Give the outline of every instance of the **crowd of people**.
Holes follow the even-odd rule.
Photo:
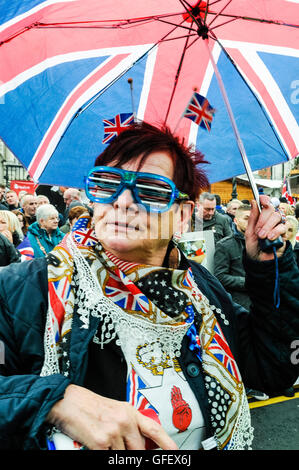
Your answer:
[[[1,245],[0,266],[5,266],[13,262],[25,260],[29,258],[45,256],[52,250],[73,227],[78,218],[84,213],[93,214],[92,203],[86,199],[85,191],[74,188],[61,187],[52,191],[50,186],[39,186],[35,194],[22,192],[18,195],[14,190],[7,189],[3,183],[0,187],[0,241]],[[219,195],[208,192],[202,192],[199,197],[194,210],[190,227],[191,231],[212,230],[216,247],[215,252],[215,275],[227,290],[231,293],[234,300],[248,308],[248,299],[244,290],[245,279],[242,258],[245,246],[244,241],[244,236],[251,208],[249,200],[232,199],[225,205],[221,204],[221,199]],[[274,197],[270,199],[276,210],[281,210],[286,216],[286,232],[283,237],[291,243],[296,261],[299,266],[299,202],[293,206],[283,197]],[[25,256],[21,255],[26,252]]]
[[[59,194],[52,192],[47,195],[40,192],[45,190],[43,185],[36,190],[40,193],[31,194],[25,192],[18,194],[16,191],[7,189],[3,183],[0,187],[0,251],[0,266],[6,266],[14,262],[19,262],[38,257],[43,257],[53,250],[55,246],[59,244],[63,238],[65,234],[69,232],[74,224],[83,213],[87,212],[92,213],[92,206],[82,200],[83,192],[75,188],[68,188],[60,187]]]
[[[0,361],[0,448],[29,450],[77,448],[87,449],[138,450],[158,448],[166,450],[243,450],[251,447],[253,436],[247,392],[254,389],[273,397],[292,387],[299,375],[298,362],[291,360],[292,346],[299,336],[299,302],[296,234],[298,230],[298,206],[292,215],[287,215],[283,205],[277,211],[269,197],[260,195],[261,213],[256,202],[231,200],[225,209],[216,196],[202,191],[209,184],[201,165],[205,159],[200,152],[186,145],[166,128],[161,129],[146,123],[134,123],[111,142],[96,160],[87,177],[84,193],[89,203],[82,199],[82,192],[74,188],[38,187],[36,195],[26,194],[20,198],[11,191],[2,191],[0,217],[0,239],[4,252],[0,277],[0,340],[5,348],[5,360]],[[190,227],[194,230],[212,230],[215,241],[215,276],[202,266],[186,257],[176,242],[176,237]],[[274,240],[283,236],[282,247],[268,252],[260,248],[259,239]],[[26,242],[32,248],[34,260],[23,261],[19,247]]]

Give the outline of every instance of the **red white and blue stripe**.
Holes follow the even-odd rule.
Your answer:
[[[133,366],[127,380],[127,392],[126,401],[130,403],[134,408],[140,411],[147,409],[151,409],[157,412],[156,410],[148,401],[142,394],[142,389],[146,389],[146,384],[142,380],[136,372]]]

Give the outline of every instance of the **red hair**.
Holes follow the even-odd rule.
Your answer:
[[[209,187],[209,182],[205,173],[199,165],[206,162],[202,153],[187,146],[175,136],[171,132],[168,127],[159,128],[144,122],[135,123],[124,131],[117,137],[110,144],[97,158],[95,162],[95,166],[108,165],[113,163],[113,166],[121,166],[130,161],[142,155],[138,170],[140,170],[145,159],[152,153],[158,151],[166,151],[171,157],[174,164],[174,171],[173,180],[177,188],[181,191],[188,194],[191,200],[195,201],[198,197],[201,191]]]

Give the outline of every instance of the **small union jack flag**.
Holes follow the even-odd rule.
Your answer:
[[[142,380],[136,372],[133,366],[127,380],[127,401],[135,408],[140,411],[147,409],[151,409],[157,413],[156,409],[149,403],[147,399],[143,396],[141,391],[146,388],[146,384]]]
[[[142,311],[146,313],[149,311],[149,304],[147,298],[132,282],[124,284],[124,274],[121,280],[119,276],[120,272],[118,270],[116,275],[110,273],[109,277],[105,285],[105,292],[106,296],[110,298],[116,304],[120,307],[132,311]]]
[[[211,124],[214,116],[215,110],[211,106],[206,98],[196,92],[194,92],[189,103],[184,112],[183,117],[190,119],[198,125],[206,130],[211,131]]]
[[[98,243],[98,240],[95,233],[94,229],[90,228],[88,228],[88,223],[90,219],[89,215],[83,215],[78,218],[78,219],[74,225],[72,231],[73,236],[76,242],[80,245],[89,246],[93,246]]]
[[[131,113],[123,113],[117,115],[113,118],[109,120],[103,119],[104,129],[104,137],[102,143],[106,144],[111,142],[115,138],[128,127],[134,123],[134,115]]]
[[[282,193],[282,197],[285,197],[290,205],[294,205],[294,200],[291,194],[291,193],[288,182],[287,178],[285,177],[283,182]]]

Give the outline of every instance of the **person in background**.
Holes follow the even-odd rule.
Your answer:
[[[5,198],[6,188],[5,184],[2,184],[1,182],[0,187],[0,203],[5,203]]]
[[[28,223],[23,212],[20,210],[17,209],[15,210],[10,211],[15,214],[17,217],[20,223],[20,226],[24,236],[28,235],[27,234],[28,228]]]
[[[243,204],[242,203],[240,200],[236,199],[232,199],[232,200],[228,202],[226,210],[226,214],[229,218],[230,224],[233,231],[234,228],[234,221],[236,212],[238,208],[239,207]]]
[[[34,257],[36,258],[45,256],[61,241],[65,234],[58,229],[58,212],[54,206],[49,204],[43,204],[36,210],[36,221],[28,227],[28,238],[34,251]]]
[[[21,202],[21,206],[25,216],[27,222],[29,226],[36,221],[36,216],[37,200],[35,195],[30,194],[26,194],[22,197]]]
[[[200,196],[198,200],[197,209],[195,216],[194,227],[195,231],[200,230],[212,230],[214,234],[214,239],[216,244],[220,239],[231,235],[232,231],[227,216],[221,214],[216,211],[216,199],[214,195],[207,192],[203,192]]]
[[[63,215],[63,224],[67,223],[68,217],[69,212],[70,208],[79,205],[83,205],[81,194],[80,190],[76,188],[68,188],[64,191],[63,198],[66,207],[65,211]]]
[[[63,233],[67,233],[71,230],[78,219],[82,214],[88,212],[88,210],[84,207],[80,205],[70,208],[67,222],[64,226],[60,227],[60,229]]]
[[[16,247],[19,245],[24,238],[24,235],[22,231],[20,223],[17,216],[13,212],[4,210],[5,211],[0,211],[0,231],[3,235],[7,237],[10,242]]]
[[[220,214],[224,214],[226,213],[221,203],[221,199],[220,195],[216,194],[215,193],[216,205],[216,211],[220,213]]]
[[[279,210],[284,211],[282,212],[286,215],[285,216],[291,215],[289,216],[294,216],[294,208],[288,203],[281,202],[279,206]]]
[[[37,209],[40,205],[45,204],[50,204],[49,198],[47,196],[43,195],[39,194],[41,195],[37,195],[36,197],[37,205]]]
[[[0,210],[7,210],[7,204],[5,196],[6,192],[6,188],[5,184],[0,184]]]
[[[299,223],[295,216],[287,215],[285,224],[286,230],[285,234],[284,234],[282,239],[287,240],[291,243],[296,261],[299,268],[299,243],[296,239],[296,238],[298,231]]]
[[[10,211],[14,210],[19,209],[21,208],[18,195],[14,190],[8,190],[6,194],[6,200],[7,206]]]
[[[250,205],[241,205],[236,210],[234,219],[235,229],[233,233],[229,237],[225,237],[216,244],[214,258],[214,274],[219,280],[226,290],[232,295],[232,299],[247,309],[250,309],[250,299],[245,287],[245,269],[243,263],[243,256],[245,248],[245,239],[244,235],[247,227],[251,209]]]

